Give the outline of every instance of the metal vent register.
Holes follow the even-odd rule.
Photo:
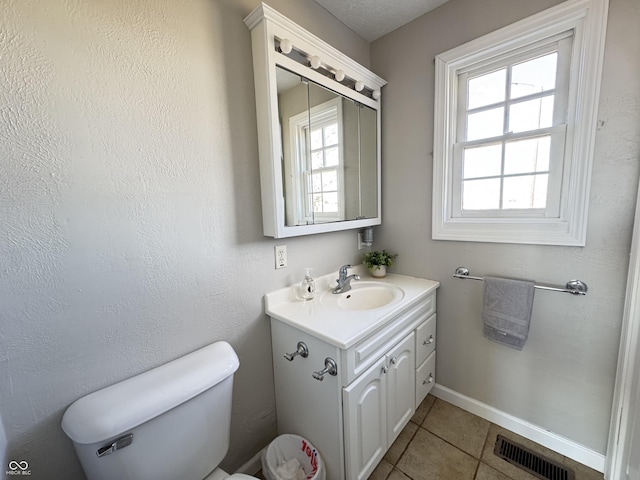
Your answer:
[[[539,478],[545,480],[575,480],[575,475],[573,471],[549,459],[545,458],[522,446],[517,444],[498,434],[495,446],[494,454],[521,469],[526,471]]]

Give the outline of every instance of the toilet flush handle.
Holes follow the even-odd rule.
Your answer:
[[[117,439],[112,443],[98,449],[96,453],[98,457],[102,457],[110,454],[120,449],[124,448],[128,446],[132,443],[133,439],[133,434],[128,434],[124,436]]]

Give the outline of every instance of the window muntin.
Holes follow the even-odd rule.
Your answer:
[[[458,76],[458,140],[454,147],[454,162],[459,175],[458,185],[454,186],[454,217],[477,216],[511,217],[530,216],[550,217],[558,215],[559,207],[554,201],[560,197],[561,182],[550,179],[551,171],[562,171],[567,113],[568,82],[572,36],[569,32],[548,40],[544,45],[521,50],[493,62],[463,71]]]

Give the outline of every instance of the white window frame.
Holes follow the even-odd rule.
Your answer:
[[[290,135],[292,158],[291,172],[294,172],[292,186],[294,193],[293,198],[297,199],[294,208],[294,220],[296,225],[304,225],[305,223],[330,222],[344,220],[345,216],[344,173],[344,151],[342,102],[340,98],[336,98],[318,105],[289,119],[290,131],[296,134]],[[337,214],[319,213],[313,213],[309,200],[310,181],[307,162],[311,162],[310,147],[304,133],[316,122],[324,123],[334,119],[338,125],[338,142],[339,162],[336,168],[338,185],[337,189],[338,203],[338,210]]]
[[[500,57],[497,61],[484,64],[480,67],[464,69],[458,72],[458,107],[467,105],[468,88],[461,88],[468,83],[469,77],[476,77],[554,52],[558,54],[556,77],[556,85],[555,89],[515,98],[505,98],[501,102],[472,109],[458,108],[457,129],[457,138],[453,152],[453,179],[463,178],[463,156],[465,147],[476,147],[507,144],[512,141],[523,140],[546,136],[550,137],[550,149],[556,153],[551,155],[549,169],[546,173],[549,177],[545,208],[478,210],[462,208],[462,181],[454,181],[452,185],[452,218],[472,217],[481,218],[494,217],[498,218],[535,217],[557,218],[559,214],[559,205],[563,188],[566,195],[567,185],[562,183],[563,150],[565,142],[567,125],[566,118],[572,37],[568,32],[566,34],[550,38],[542,43],[541,47],[533,48],[527,45],[522,52],[511,52],[504,58]],[[468,111],[476,111],[492,109],[500,105],[504,110],[504,121],[508,125],[509,106],[548,96],[554,96],[553,126],[515,133],[508,132],[489,138],[466,140],[466,115]],[[493,177],[502,183],[509,175],[502,173]],[[502,188],[499,196],[502,201]]]
[[[585,246],[586,240],[589,190],[604,47],[608,0],[569,0],[547,10],[441,54],[435,58],[434,158],[432,236],[433,240],[447,240],[531,244]],[[472,215],[461,215],[457,198],[462,180],[455,160],[458,129],[459,76],[469,70],[527,50],[534,50],[569,31],[573,31],[566,127],[561,177],[549,181],[561,186],[560,197],[550,210],[554,212],[500,211],[477,212]]]

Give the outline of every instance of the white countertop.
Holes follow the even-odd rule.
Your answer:
[[[315,298],[311,300],[303,300],[300,295],[300,285],[298,284],[268,293],[264,297],[265,313],[273,318],[295,327],[341,349],[347,349],[383,326],[399,314],[430,294],[439,287],[439,282],[415,277],[387,273],[386,278],[378,279],[372,277],[364,265],[358,265],[349,270],[349,274],[359,274],[362,281],[387,283],[401,288],[405,296],[398,302],[372,310],[343,310],[321,300],[324,293],[330,291],[336,284],[337,272],[314,279],[316,286]],[[353,284],[359,282],[354,280]]]

